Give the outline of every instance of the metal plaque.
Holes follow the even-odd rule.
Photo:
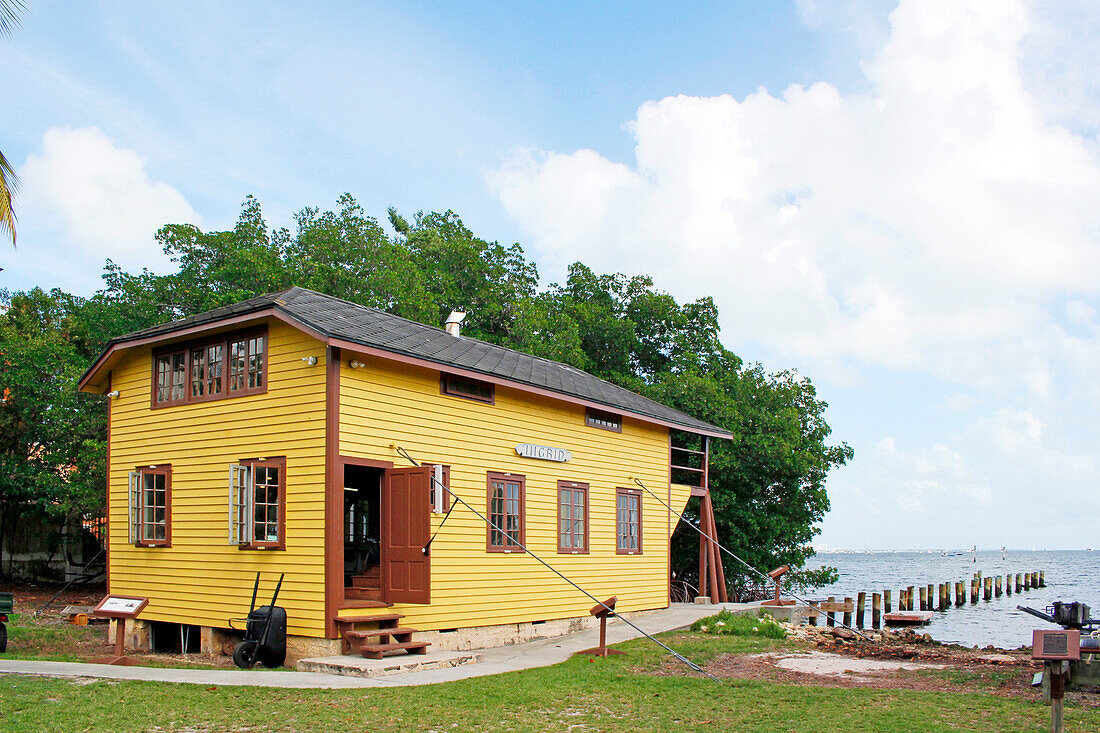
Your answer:
[[[518,455],[526,458],[531,458],[559,462],[567,462],[573,457],[568,450],[532,444],[522,444],[515,447],[515,450]]]
[[[1076,630],[1033,630],[1033,641],[1032,658],[1039,660],[1080,660],[1080,632]]]

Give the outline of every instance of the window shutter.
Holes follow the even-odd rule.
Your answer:
[[[445,491],[443,475],[443,465],[437,464],[432,467],[432,482],[433,512],[438,514],[444,512],[444,499]]]
[[[251,542],[252,478],[249,466],[231,465],[230,470],[229,521],[229,544],[234,545],[247,544]]]
[[[140,514],[141,500],[141,472],[129,472],[128,506],[129,527],[128,534],[129,542],[132,544],[138,542],[140,538],[140,528],[141,518]]]

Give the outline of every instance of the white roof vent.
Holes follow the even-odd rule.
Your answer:
[[[446,331],[453,336],[457,337],[461,337],[460,331],[462,323],[467,313],[459,311],[452,311],[446,321],[445,326]]]

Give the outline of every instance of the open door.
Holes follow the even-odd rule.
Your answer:
[[[409,468],[387,469],[383,483],[381,547],[382,575],[382,596],[384,601],[392,603],[399,602],[426,604],[430,602],[430,558],[424,551],[430,537],[430,469],[426,467]]]

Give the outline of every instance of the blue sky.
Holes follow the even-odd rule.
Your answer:
[[[272,224],[289,226],[302,206],[330,206],[347,190],[379,218],[391,204],[404,211],[453,208],[483,237],[522,244],[550,283],[576,258],[603,270],[646,272],[682,300],[713,294],[723,314],[723,340],[745,359],[799,371],[816,382],[837,437],[854,445],[857,458],[828,482],[834,508],[824,523],[821,544],[836,547],[1095,546],[1100,517],[1096,440],[1100,210],[1100,70],[1094,52],[1100,12],[1083,0],[1037,3],[1014,0],[803,0],[771,3],[410,3],[213,4],[33,2],[20,31],[0,43],[10,111],[0,118],[0,146],[20,171],[19,248],[0,253],[1,287],[55,286],[90,294],[108,256],[128,268],[168,266],[151,238],[160,223],[189,220],[209,230],[231,227],[246,194],[258,196]]]

